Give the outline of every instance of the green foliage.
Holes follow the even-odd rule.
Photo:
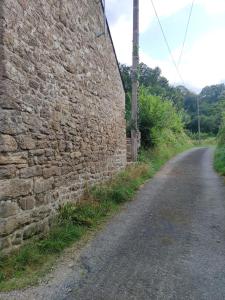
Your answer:
[[[200,105],[201,129],[203,133],[217,135],[222,119],[222,112],[225,108],[225,85],[223,84],[214,85],[203,88],[199,95],[189,91],[186,87],[182,86],[174,87],[169,85],[169,83],[167,79],[161,75],[161,71],[157,66],[154,70],[142,63],[139,66],[139,85],[146,87],[151,95],[160,97],[165,101],[167,100],[173,103],[174,107],[181,115],[186,129],[194,133],[198,132],[197,102],[198,98]],[[131,82],[131,67],[124,65],[120,65],[121,72],[125,87],[126,95],[126,119],[128,124],[127,133],[129,135],[131,127],[130,123],[131,115],[131,103],[130,99],[132,83]]]
[[[223,84],[219,84],[217,85],[208,86],[204,88],[203,88],[200,94],[200,98],[203,99],[207,100],[209,102],[216,102],[220,101],[220,100],[225,98],[225,85]]]
[[[78,224],[76,225],[91,227],[93,224],[92,220],[93,216],[93,213],[87,205],[85,207],[80,205],[81,206],[75,206],[72,204],[68,204],[63,206],[59,208],[60,213],[58,219],[60,224],[64,225],[65,224]]]
[[[145,148],[155,146],[169,144],[176,144],[178,136],[182,138],[182,143],[186,143],[188,139],[186,135],[183,130],[182,116],[176,110],[171,102],[162,100],[160,97],[151,95],[147,88],[141,87],[139,97],[139,127],[141,132],[142,140],[142,144]]]
[[[222,115],[222,121],[220,129],[218,135],[218,142],[219,146],[221,146],[225,145],[225,109]]]
[[[225,145],[220,145],[222,146],[218,146],[215,152],[215,156],[214,163],[215,168],[221,175],[225,175]]]
[[[37,265],[39,262],[41,255],[38,251],[36,251],[35,247],[31,246],[24,246],[18,253],[18,254],[15,258],[14,262],[14,266],[17,271],[20,271],[25,269],[28,264],[28,266],[33,265]]]
[[[223,116],[222,122],[218,136],[218,146],[215,152],[214,164],[215,168],[221,175],[225,175],[225,113],[224,111]]]
[[[143,163],[150,163],[151,167],[151,173],[153,174],[158,171],[165,162],[175,155],[188,149],[193,147],[193,145],[190,141],[183,143],[183,141],[178,139],[180,138],[178,137],[177,143],[170,144],[166,145],[161,145],[153,148],[145,149],[142,148],[139,154],[139,160]]]
[[[0,282],[2,282],[5,278],[4,273],[0,271]]]
[[[152,69],[144,64],[139,64],[139,81],[140,85],[139,94],[139,129],[141,132],[141,141],[143,147],[154,147],[160,144],[176,144],[178,136],[183,143],[187,142],[187,137],[183,129],[184,126],[183,121],[188,119],[188,115],[181,109],[182,105],[182,91],[178,88],[171,87],[166,79],[161,76],[161,70],[158,68]],[[121,72],[123,77],[126,93],[126,109],[127,131],[127,136],[130,136],[131,129],[133,128],[132,124],[131,113],[131,68],[121,64]]]
[[[163,99],[171,101],[177,109],[182,109],[183,105],[183,97],[182,93],[179,88],[174,87],[170,86],[168,81],[165,77],[161,76],[161,70],[157,67],[154,69],[149,68],[146,64],[140,63],[139,68],[139,82],[140,86],[143,86],[149,89],[149,92],[153,95],[162,97]],[[123,79],[126,94],[129,95],[131,94],[132,84],[131,76],[132,68],[128,66],[124,65],[120,65],[121,74]]]
[[[66,220],[63,225],[59,225],[53,228],[49,234],[47,238],[44,239],[37,243],[37,245],[38,249],[41,254],[41,255],[52,254],[57,254],[61,253],[64,249],[70,245],[75,241],[80,239],[81,237],[85,232],[86,228],[82,228],[79,223],[77,224],[72,224],[68,222],[67,224]]]
[[[183,129],[183,121],[187,120],[189,116],[182,108],[183,106],[183,95],[181,90],[170,86],[167,79],[161,76],[161,70],[158,68],[152,69],[142,63],[139,66],[139,83],[141,87],[139,95],[139,126],[142,138],[142,146],[146,147],[150,147],[165,143],[175,143],[179,134],[185,139],[185,135]],[[126,109],[127,131],[127,136],[129,136],[132,128],[131,109],[131,86],[132,88],[131,76],[132,68],[121,64],[121,72],[124,82],[126,94]]]
[[[120,65],[120,70],[122,77],[124,85],[125,91],[127,93],[131,93],[132,86],[131,77],[131,67],[127,66],[123,64]]]
[[[201,129],[202,132],[215,135],[218,133],[219,129],[222,119],[222,113],[225,108],[225,87],[223,83],[219,85],[215,85],[204,88],[199,95],[192,93],[187,90],[183,91],[184,99],[184,107],[185,111],[189,114],[190,118],[186,122],[186,128],[192,132],[198,132],[197,104],[197,98],[199,101],[200,107]]]

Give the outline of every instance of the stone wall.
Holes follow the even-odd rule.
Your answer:
[[[10,250],[18,246],[33,235],[48,230],[50,217],[55,211],[59,204],[69,201],[78,201],[85,187],[107,179],[126,165],[126,145],[124,112],[125,104],[124,91],[109,31],[97,39],[96,34],[103,30],[103,15],[100,0],[0,0],[0,74],[1,78],[0,89],[0,249]]]

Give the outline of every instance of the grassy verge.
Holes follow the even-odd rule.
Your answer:
[[[198,140],[192,140],[193,143],[196,147],[201,146],[199,147],[215,146],[217,143],[216,137],[211,137],[207,138],[201,139],[200,144]]]
[[[203,147],[206,146],[212,146],[217,144],[217,137],[215,135],[211,135],[206,133],[201,133],[200,136],[200,143],[199,141],[199,137],[198,133],[193,133],[188,131],[186,132],[189,137],[192,141],[193,145],[197,147],[199,146]]]
[[[220,174],[225,176],[225,145],[219,145],[216,149],[214,159],[214,166],[217,172]]]
[[[170,158],[171,158],[177,154],[182,152],[191,148],[193,148],[193,142],[188,142],[190,143],[172,145],[168,144],[169,145],[162,145],[162,146],[147,150],[142,150],[139,158],[142,163],[150,164],[151,165],[151,169],[150,171],[153,176]]]
[[[140,162],[133,166],[129,167],[118,175],[112,180],[103,185],[95,187],[87,192],[82,202],[78,205],[68,204],[60,208],[51,230],[47,235],[31,240],[17,251],[6,257],[0,257],[0,291],[8,291],[14,289],[18,289],[38,283],[39,278],[43,277],[51,268],[64,249],[70,246],[84,237],[91,231],[96,230],[107,218],[118,210],[123,203],[132,199],[138,189],[145,181],[153,176],[167,160],[176,154],[192,146],[190,145],[160,147],[154,150],[142,151],[140,155]]]

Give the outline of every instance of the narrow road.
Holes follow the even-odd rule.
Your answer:
[[[102,231],[82,250],[80,258],[67,277],[61,270],[59,283],[27,292],[22,295],[16,294],[9,299],[26,299],[111,300],[127,300],[170,299],[221,300],[225,299],[225,188],[224,179],[220,177],[213,171],[212,164],[213,150],[205,148],[197,148],[179,155],[171,161],[149,182],[139,191],[135,200],[127,204],[121,213],[114,217]]]
[[[63,299],[94,299],[98,300],[121,299],[194,299],[198,300],[202,299],[225,300],[225,189],[224,180],[215,174],[212,168],[212,150],[202,148],[193,150],[176,158],[172,161],[150,182],[139,192],[136,201],[128,205],[127,209],[114,219],[82,255],[81,266],[85,271],[83,277],[73,284],[71,294]]]

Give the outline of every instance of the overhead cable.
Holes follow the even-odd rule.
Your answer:
[[[183,42],[179,58],[178,62],[177,66],[178,64],[178,68],[180,64],[182,59],[184,49],[187,38],[189,27],[191,18],[193,11],[194,4],[195,0],[192,1],[192,2],[190,11],[187,24],[186,28]]]
[[[166,34],[165,33],[162,25],[158,14],[155,6],[153,0],[150,0],[152,4],[154,11],[160,27],[163,37],[167,47],[169,53],[171,57],[172,62],[182,83],[184,83],[184,81],[179,70],[176,62],[173,56],[170,46],[166,37]]]

